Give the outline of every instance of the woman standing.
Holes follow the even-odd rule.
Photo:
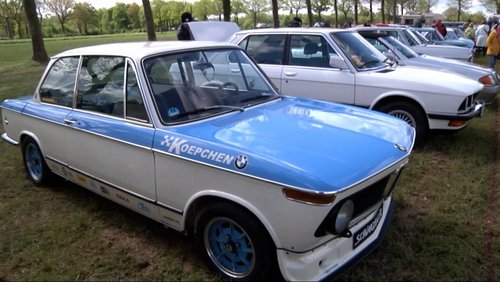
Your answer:
[[[495,69],[497,58],[500,54],[500,27],[497,23],[494,27],[490,33],[486,41],[487,49],[487,54],[489,58],[489,67]]]

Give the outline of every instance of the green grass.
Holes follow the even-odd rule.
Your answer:
[[[208,270],[194,249],[192,240],[71,183],[60,181],[47,188],[34,187],[25,177],[19,148],[0,141],[0,280],[218,280]],[[498,151],[496,140],[499,136],[498,97],[495,105],[488,106],[484,117],[473,121],[469,127],[455,134],[429,137],[422,146],[416,148],[395,192],[396,211],[386,238],[380,247],[343,277],[343,281],[434,280],[486,280],[491,269],[496,275],[493,280],[500,280],[500,221],[499,188],[491,180],[498,175],[498,155],[494,159],[493,152]],[[30,42],[0,42],[0,100],[32,94],[44,67],[30,62]],[[50,55],[74,47],[108,42],[144,40],[145,34],[51,40],[46,43]],[[488,204],[496,217],[492,223],[495,237],[488,248]],[[490,199],[492,188],[496,193],[496,202]],[[173,32],[166,35],[173,38]]]

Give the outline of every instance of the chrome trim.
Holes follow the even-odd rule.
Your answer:
[[[178,209],[165,204],[158,201],[157,201],[154,203],[161,207],[169,210],[173,212],[177,213],[182,216],[184,215],[184,214],[183,210]]]
[[[16,141],[8,136],[7,133],[3,133],[1,136],[2,140],[3,140],[8,143],[12,145],[16,145],[15,146],[19,145],[19,142]]]

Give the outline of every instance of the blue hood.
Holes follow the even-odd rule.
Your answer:
[[[244,112],[238,112],[198,123],[175,128],[170,135],[160,136],[164,151],[259,178],[295,187],[322,192],[334,192],[364,179],[408,156],[413,146],[414,130],[404,122],[387,115],[355,107],[298,98],[286,97],[285,99],[257,106]]]

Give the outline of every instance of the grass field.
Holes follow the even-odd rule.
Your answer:
[[[498,177],[499,97],[496,103],[487,107],[484,118],[475,120],[464,130],[453,135],[431,136],[414,152],[395,193],[396,210],[388,235],[379,248],[344,276],[343,281],[435,280],[500,281],[500,207]],[[193,248],[193,241],[152,221],[73,184],[61,180],[49,188],[34,187],[25,177],[19,148],[0,141],[0,280],[218,280],[207,269]],[[0,42],[0,100],[32,94],[44,67],[30,62],[31,46],[29,41],[17,42]],[[69,48],[107,42],[143,40],[147,37],[143,34],[110,36],[47,41],[49,56]],[[172,39],[173,33],[160,34],[160,39]]]

